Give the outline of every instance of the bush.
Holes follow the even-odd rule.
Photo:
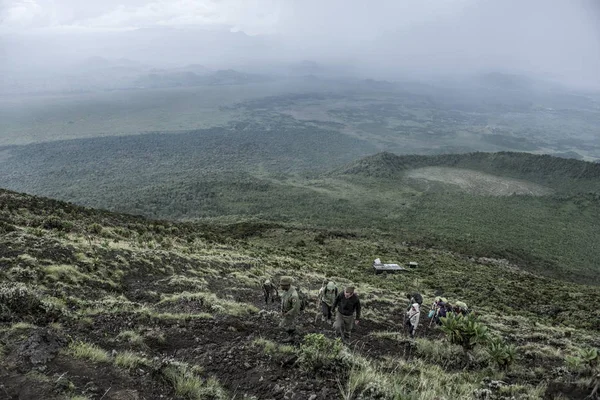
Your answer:
[[[94,223],[88,226],[88,231],[93,234],[98,235],[102,234],[103,228],[100,224],[96,223]]]
[[[488,343],[488,347],[486,350],[492,361],[496,363],[500,369],[507,369],[515,361],[516,355],[516,347],[510,344],[506,344],[500,337],[495,337],[490,339]]]
[[[441,329],[447,336],[452,344],[456,344],[462,346],[465,352],[469,351],[478,344],[487,343],[489,336],[487,327],[478,321],[477,317],[470,314],[466,316],[460,315],[451,315],[440,318],[442,324]]]
[[[0,221],[0,234],[3,234],[15,231],[16,229],[17,228],[13,225],[3,221]]]
[[[51,321],[57,319],[64,311],[63,306],[59,304],[51,298],[44,299],[40,298],[39,294],[29,287],[20,283],[4,283],[0,285],[0,321],[40,320]]]
[[[9,284],[0,284],[0,320],[6,320],[10,321],[20,316],[36,315],[43,311],[41,306],[41,302],[34,291],[27,286],[20,284]]]
[[[321,370],[332,370],[344,364],[342,353],[344,347],[342,343],[339,339],[331,340],[327,338],[322,334],[313,334],[304,335],[303,343],[300,346],[298,362],[303,369],[314,372]]]
[[[52,230],[56,230],[66,232],[70,231],[73,227],[72,223],[68,221],[64,221],[60,218],[56,216],[50,216],[43,221],[42,226],[45,229]]]
[[[571,371],[593,371],[598,364],[600,360],[600,355],[597,349],[593,348],[587,348],[585,349],[578,349],[578,356],[567,356],[566,361],[568,366]]]

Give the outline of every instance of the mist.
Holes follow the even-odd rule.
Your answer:
[[[588,90],[600,90],[600,3],[593,0],[554,2],[535,0],[525,2],[458,0],[435,1],[385,0],[371,2],[334,0],[326,2],[311,0],[281,2],[265,0],[242,1],[144,0],[108,1],[92,5],[75,0],[5,0],[0,3],[0,68],[2,72],[2,88],[21,87],[17,82],[29,82],[30,88],[57,74],[73,80],[96,73],[94,66],[108,60],[123,74],[150,71],[156,68],[176,68],[191,64],[198,64],[214,70],[231,68],[256,72],[267,71],[308,61],[342,74],[393,80],[416,78],[452,77],[497,71],[526,75]]]

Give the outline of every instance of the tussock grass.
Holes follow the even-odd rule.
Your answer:
[[[544,359],[544,358],[559,359],[564,359],[565,355],[561,349],[551,346],[544,345],[536,343],[529,343],[518,347],[519,352],[527,356],[531,356]]]
[[[242,285],[246,287],[259,287],[261,284],[261,279],[256,276],[252,276],[249,272],[235,271],[228,274],[233,277]]]
[[[272,356],[277,355],[291,355],[296,353],[296,348],[290,345],[280,345],[270,340],[262,338],[256,338],[252,343],[252,345],[258,347],[262,347],[263,351],[266,355]]]
[[[28,372],[27,371],[26,377],[30,380],[32,380],[38,382],[42,382],[47,383],[51,381],[50,377],[38,371],[33,370]]]
[[[142,336],[138,333],[134,331],[130,330],[124,330],[126,331],[122,331],[117,335],[116,339],[118,340],[125,341],[133,345],[140,346],[144,345],[144,340]]]
[[[77,284],[84,280],[91,280],[91,277],[87,275],[80,272],[75,266],[71,265],[66,265],[51,265],[44,267],[44,272],[46,273],[46,277],[52,281],[56,281],[67,282],[73,284]]]
[[[255,306],[250,304],[237,302],[217,297],[214,293],[206,292],[199,292],[195,293],[183,292],[183,293],[165,296],[157,305],[182,301],[197,301],[202,302],[203,305],[218,314],[226,314],[234,316],[242,316],[256,313],[260,310]]]
[[[170,277],[159,281],[157,283],[165,282],[168,286],[173,287],[179,287],[200,290],[207,288],[207,283],[205,279],[198,277],[191,277],[184,275],[174,275]]]
[[[140,366],[151,366],[151,361],[144,357],[140,356],[133,352],[127,351],[118,353],[115,357],[114,364],[122,368],[129,369],[133,369]]]
[[[415,341],[417,345],[416,350],[416,354],[420,357],[430,362],[441,366],[447,368],[457,367],[461,365],[464,359],[464,353],[461,346],[438,340],[434,341],[423,338],[417,338]]]
[[[209,313],[162,313],[153,312],[147,315],[153,319],[159,320],[172,321],[186,320],[203,319],[212,319],[215,317]]]
[[[127,312],[143,313],[146,312],[150,313],[151,309],[139,303],[130,301],[123,295],[115,296],[109,295],[99,300],[84,302],[88,307],[82,311],[82,315],[92,315],[112,313]]]
[[[163,369],[162,373],[164,378],[173,388],[176,395],[191,400],[228,400],[229,398],[226,392],[219,383],[217,379],[211,377],[205,380],[199,377],[193,368],[184,363],[173,363]]]
[[[74,342],[70,344],[67,350],[68,354],[69,354],[76,358],[83,359],[94,362],[98,363],[103,362],[110,362],[110,356],[108,352],[93,344],[88,343],[80,341],[81,342]]]
[[[35,328],[35,325],[34,325],[30,323],[22,322],[18,322],[16,323],[15,323],[10,326],[10,330],[14,331],[27,330]]]
[[[37,265],[38,261],[38,259],[28,254],[24,253],[23,254],[19,254],[17,257],[17,260],[26,264],[31,265]]]

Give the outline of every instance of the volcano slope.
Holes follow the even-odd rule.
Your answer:
[[[221,225],[164,222],[78,207],[67,203],[0,190],[0,397],[8,399],[401,399],[581,399],[593,391],[600,327],[597,287],[562,282],[525,272],[503,260],[479,259],[447,251],[401,244],[384,236],[371,236],[352,231],[313,230],[271,223],[249,222]],[[329,326],[316,321],[314,301],[301,316],[301,342],[283,345],[278,328],[278,304],[264,304],[259,283],[266,279],[289,274],[313,301],[323,280],[333,279],[341,286],[354,282],[363,303],[363,318],[348,347],[335,340]],[[449,341],[440,328],[428,326],[427,307],[437,293],[470,304],[490,333],[513,346],[515,360],[499,367],[497,354],[483,342],[466,351]],[[402,332],[404,295],[418,289],[425,298],[417,339],[409,340]],[[401,275],[373,275],[368,265],[375,256],[396,262],[417,261],[421,267]]]

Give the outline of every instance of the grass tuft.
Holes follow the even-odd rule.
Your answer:
[[[76,358],[83,359],[98,363],[103,362],[110,362],[110,356],[108,352],[93,344],[88,343],[80,341],[78,342],[74,342],[70,344],[67,351],[71,355]]]
[[[127,369],[132,369],[136,368],[140,366],[151,366],[151,361],[141,356],[140,356],[133,352],[127,351],[123,351],[125,352],[118,353],[115,357],[114,363],[118,366]]]
[[[205,380],[199,377],[191,367],[184,363],[174,363],[163,369],[163,376],[172,386],[176,395],[191,400],[228,400],[229,398],[226,392],[215,378],[209,378]]]

